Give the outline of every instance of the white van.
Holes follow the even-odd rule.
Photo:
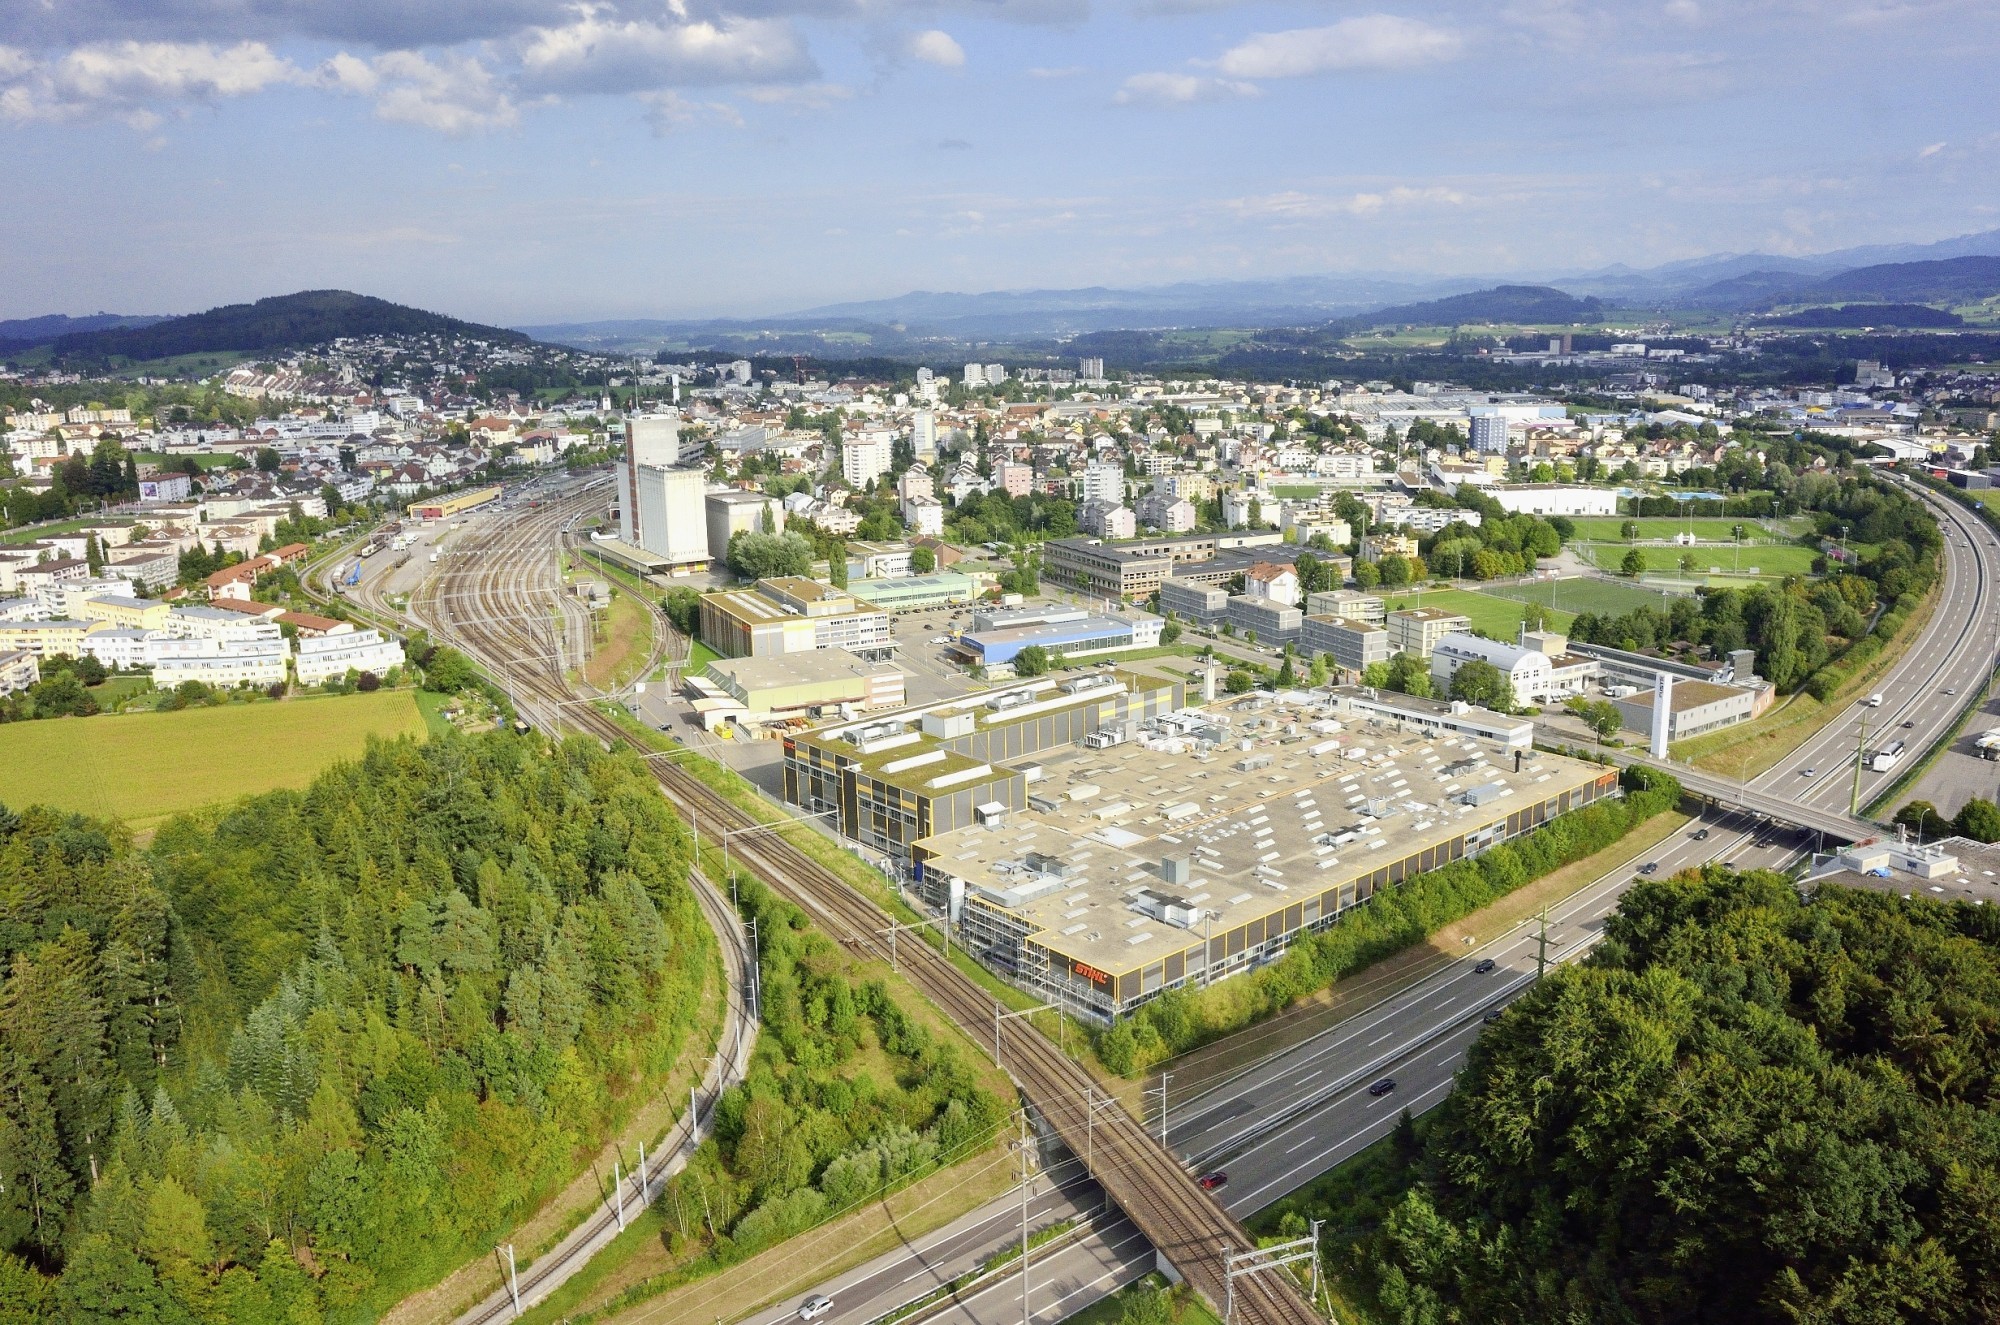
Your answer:
[[[1873,708],[1878,708],[1882,706],[1884,701],[1884,695],[1878,692],[1870,695],[1863,701],[1864,705]]]

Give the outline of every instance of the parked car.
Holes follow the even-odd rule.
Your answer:
[[[1486,958],[1479,960],[1474,969],[1476,974],[1486,974],[1497,968],[1496,959]]]
[[[798,1316],[801,1321],[811,1321],[819,1319],[831,1311],[833,1303],[831,1298],[823,1294],[816,1294],[807,1298],[798,1309]]]
[[[1385,1077],[1372,1084],[1367,1090],[1370,1095],[1378,1098],[1385,1096],[1395,1090],[1397,1084],[1393,1078]]]
[[[1221,1170],[1216,1170],[1201,1175],[1197,1180],[1200,1187],[1209,1191],[1219,1190],[1227,1184],[1228,1176],[1226,1172]]]

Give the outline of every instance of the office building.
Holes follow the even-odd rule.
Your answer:
[[[1161,612],[1205,626],[1212,626],[1225,618],[1230,595],[1224,587],[1168,576],[1159,586]]]
[[[941,571],[928,574],[879,579],[861,579],[850,577],[848,591],[858,601],[893,614],[970,604],[977,596],[981,582],[968,575],[954,571]]]
[[[1306,609],[1308,615],[1329,615],[1356,621],[1383,624],[1386,614],[1384,601],[1379,597],[1356,590],[1335,589],[1314,592],[1307,596]]]
[[[1225,618],[1238,634],[1249,638],[1254,634],[1255,643],[1274,646],[1298,643],[1303,615],[1298,607],[1246,595],[1236,595],[1229,599]]]
[[[701,640],[723,657],[756,657],[840,647],[870,659],[887,657],[892,649],[887,611],[865,605],[847,593],[812,580],[794,577],[772,577],[761,580],[751,589],[703,594],[699,607]]]
[[[1550,657],[1540,650],[1486,639],[1469,633],[1447,633],[1437,640],[1430,655],[1432,687],[1436,694],[1449,694],[1455,674],[1468,662],[1478,661],[1494,666],[1511,685],[1513,707],[1522,707],[1542,703],[1551,698],[1552,687]]]
[[[811,814],[832,812],[839,832],[908,870],[912,842],[1027,808],[1038,755],[1066,751],[1082,742],[1115,739],[1141,722],[1173,712],[1186,701],[1183,682],[1107,669],[1007,684],[973,695],[825,727],[785,740],[783,762],[784,800]]]
[[[1301,651],[1308,657],[1327,656],[1333,665],[1357,677],[1369,666],[1376,663],[1387,663],[1393,655],[1388,631],[1382,625],[1330,615],[1307,615],[1301,619],[1299,643]]]
[[[1043,545],[1043,579],[1098,596],[1142,599],[1151,595],[1169,575],[1221,583],[1246,570],[1257,560],[1292,560],[1299,549],[1283,547],[1281,534],[1275,530],[1149,537],[1117,545],[1097,538],[1077,537],[1051,540]]]
[[[1664,738],[1675,742],[1750,720],[1755,714],[1757,697],[1754,690],[1711,682],[1679,679],[1662,672],[1654,688],[1611,700],[1618,708],[1628,730],[1647,734],[1656,731],[1655,701],[1664,680],[1668,698],[1668,719]]]
[[[1035,996],[1103,1026],[1173,989],[1200,988],[1275,960],[1297,941],[1406,880],[1482,852],[1618,791],[1616,771],[1552,755],[1503,751],[1470,736],[1402,732],[1364,717],[1350,723],[1323,694],[1294,705],[1279,700],[1245,721],[1220,707],[1146,715],[1061,749],[1045,746],[1025,806],[996,797],[961,822],[916,839],[910,851],[918,896],[950,924],[967,952]],[[1290,729],[1315,734],[1302,741],[1285,736]]]
[[[1385,624],[1390,633],[1391,648],[1398,653],[1409,653],[1428,660],[1439,639],[1454,632],[1470,632],[1471,626],[1470,617],[1434,608],[1413,608],[1386,613]]]

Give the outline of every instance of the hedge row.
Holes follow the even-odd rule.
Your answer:
[[[1906,593],[1899,596],[1870,632],[1850,645],[1834,660],[1821,667],[1808,678],[1802,688],[1810,697],[1823,702],[1836,694],[1857,675],[1897,637],[1926,595],[1916,593]]]
[[[1567,813],[1523,837],[1387,888],[1328,928],[1301,937],[1279,961],[1205,991],[1172,990],[1095,1036],[1097,1053],[1109,1070],[1130,1077],[1157,1063],[1259,1021],[1350,974],[1406,948],[1542,876],[1612,845],[1637,825],[1678,804],[1682,788],[1672,776],[1643,766],[1623,770],[1624,796]]]

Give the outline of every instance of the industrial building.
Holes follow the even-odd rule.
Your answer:
[[[811,813],[834,812],[840,833],[908,867],[911,843],[1009,811],[1026,810],[1038,755],[1080,743],[1118,739],[1144,721],[1179,708],[1185,700],[1184,683],[1105,668],[1057,679],[1045,678],[1002,686],[976,695],[833,726],[786,739],[783,770],[785,800]]]
[[[1165,619],[1136,609],[1113,614],[1092,613],[1081,609],[1054,606],[1007,611],[984,611],[975,613],[972,627],[953,643],[952,654],[965,664],[986,667],[1011,664],[1025,648],[1038,645],[1051,655],[1081,655],[1158,646]]]
[[[1335,686],[1322,691],[1336,714],[1349,714],[1390,724],[1396,729],[1442,736],[1459,736],[1492,743],[1504,749],[1526,751],[1533,747],[1534,723],[1527,718],[1504,715],[1460,701],[1443,701],[1357,686]]]
[[[477,508],[499,501],[503,494],[502,488],[496,485],[462,492],[449,496],[410,504],[407,508],[409,518],[428,521],[451,518]]]
[[[812,580],[795,577],[767,577],[748,590],[731,590],[701,595],[699,610],[702,641],[724,657],[757,657],[832,648],[847,649],[866,658],[886,658],[893,647],[887,612],[866,606],[847,593]]]
[[[893,614],[969,604],[974,601],[986,576],[980,578],[954,571],[941,571],[922,575],[913,575],[890,579],[849,580],[848,593],[860,601]]]
[[[1279,959],[1294,943],[1387,888],[1525,833],[1561,814],[1618,792],[1615,770],[1533,751],[1505,751],[1471,737],[1396,730],[1388,723],[1340,713],[1323,693],[1146,716],[1113,738],[1043,749],[1024,809],[995,800],[967,822],[917,839],[911,852],[917,892],[946,917],[966,950],[1034,995],[1104,1025],[1171,989],[1201,987]]]
[[[738,489],[720,489],[705,493],[704,501],[708,554],[714,562],[726,561],[730,540],[738,533],[784,532],[786,511],[782,501],[761,492]]]
[[[1670,686],[1669,718],[1666,736],[1669,741],[1678,741],[1749,720],[1755,715],[1757,696],[1754,690],[1705,681],[1675,680]],[[1623,717],[1625,728],[1639,732],[1653,731],[1656,688],[1612,699]]]
[[[706,569],[710,560],[706,506],[707,473],[699,467],[680,468],[639,465],[635,472],[634,537],[628,540],[665,559],[677,573]]]
[[[844,649],[829,649],[767,656],[712,660],[701,674],[684,679],[683,686],[704,729],[713,731],[727,721],[746,726],[779,722],[847,709],[865,711],[900,707],[905,701],[905,674],[891,663],[866,660]]]

